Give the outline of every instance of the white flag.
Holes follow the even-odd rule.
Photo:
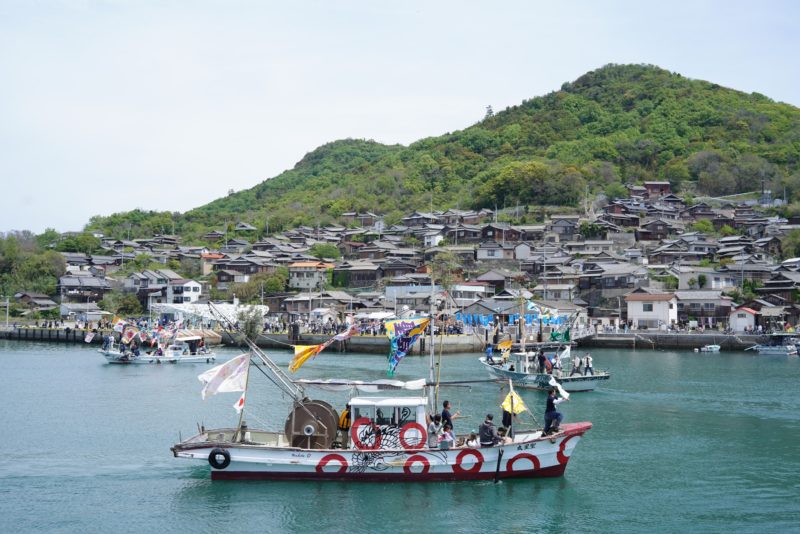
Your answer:
[[[550,380],[549,385],[557,388],[558,391],[561,397],[565,399],[569,399],[569,393],[565,390],[562,387],[558,382],[556,382],[555,378],[551,377]]]
[[[243,392],[240,398],[234,405],[234,407],[237,413],[241,413],[243,409],[245,404],[245,400],[246,392]]]
[[[247,378],[247,373],[250,361],[250,357],[247,353],[236,357],[225,363],[208,370],[197,377],[204,385],[201,395],[203,399],[219,392],[230,392],[245,391]]]

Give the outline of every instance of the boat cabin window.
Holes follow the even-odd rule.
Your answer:
[[[370,420],[374,420],[374,406],[368,406],[366,407],[353,407],[353,411],[352,420],[354,421],[362,417],[365,417]]]

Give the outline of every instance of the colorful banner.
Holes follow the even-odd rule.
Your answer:
[[[416,341],[424,332],[431,320],[430,318],[415,318],[411,319],[405,319],[385,322],[387,333],[391,343],[391,347],[389,355],[389,363],[387,371],[387,376],[393,376],[396,368],[400,361],[410,350]]]
[[[250,360],[250,355],[246,353],[236,357],[199,375],[198,378],[204,386],[201,395],[203,399],[219,392],[230,392],[245,391]]]
[[[306,346],[299,345],[293,346],[294,350],[294,356],[290,362],[289,369],[290,372],[294,373],[309,359],[316,356],[318,354],[328,345],[326,343],[316,345]]]

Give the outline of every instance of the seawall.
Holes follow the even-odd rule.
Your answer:
[[[580,339],[576,342],[580,347],[595,348],[605,348],[668,349],[691,350],[712,344],[719,345],[721,350],[736,351],[745,350],[765,340],[764,335],[740,334],[724,334],[717,332],[695,333],[638,332],[637,332],[627,333],[606,333],[594,334]]]

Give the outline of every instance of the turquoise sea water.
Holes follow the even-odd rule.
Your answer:
[[[0,341],[0,363],[3,373],[0,395],[4,449],[0,454],[0,532],[491,532],[784,532],[800,530],[800,358],[760,356],[750,352],[713,354],[647,351],[592,351],[596,367],[609,368],[613,377],[596,392],[576,394],[562,407],[567,421],[591,420],[595,426],[578,446],[562,479],[414,484],[271,482],[210,482],[208,466],[172,458],[169,448],[179,437],[196,433],[196,422],[211,426],[235,424],[235,394],[219,395],[202,402],[197,375],[209,365],[110,366],[90,347]],[[306,364],[297,376],[372,379],[384,377],[386,357],[329,352]],[[439,396],[449,398],[465,417],[455,421],[457,432],[471,431],[488,411],[498,414],[502,394],[497,385],[485,383],[466,388],[447,388]],[[250,427],[265,423],[282,427],[289,401],[265,387],[248,399]],[[444,356],[442,380],[485,378],[476,354]],[[397,371],[399,380],[427,376],[427,360],[417,357],[404,360]],[[525,390],[521,396],[541,416],[544,394]],[[345,397],[320,392],[310,394],[342,405]],[[275,351],[275,359],[285,365],[290,354]],[[238,354],[229,348],[220,354],[222,360]]]

